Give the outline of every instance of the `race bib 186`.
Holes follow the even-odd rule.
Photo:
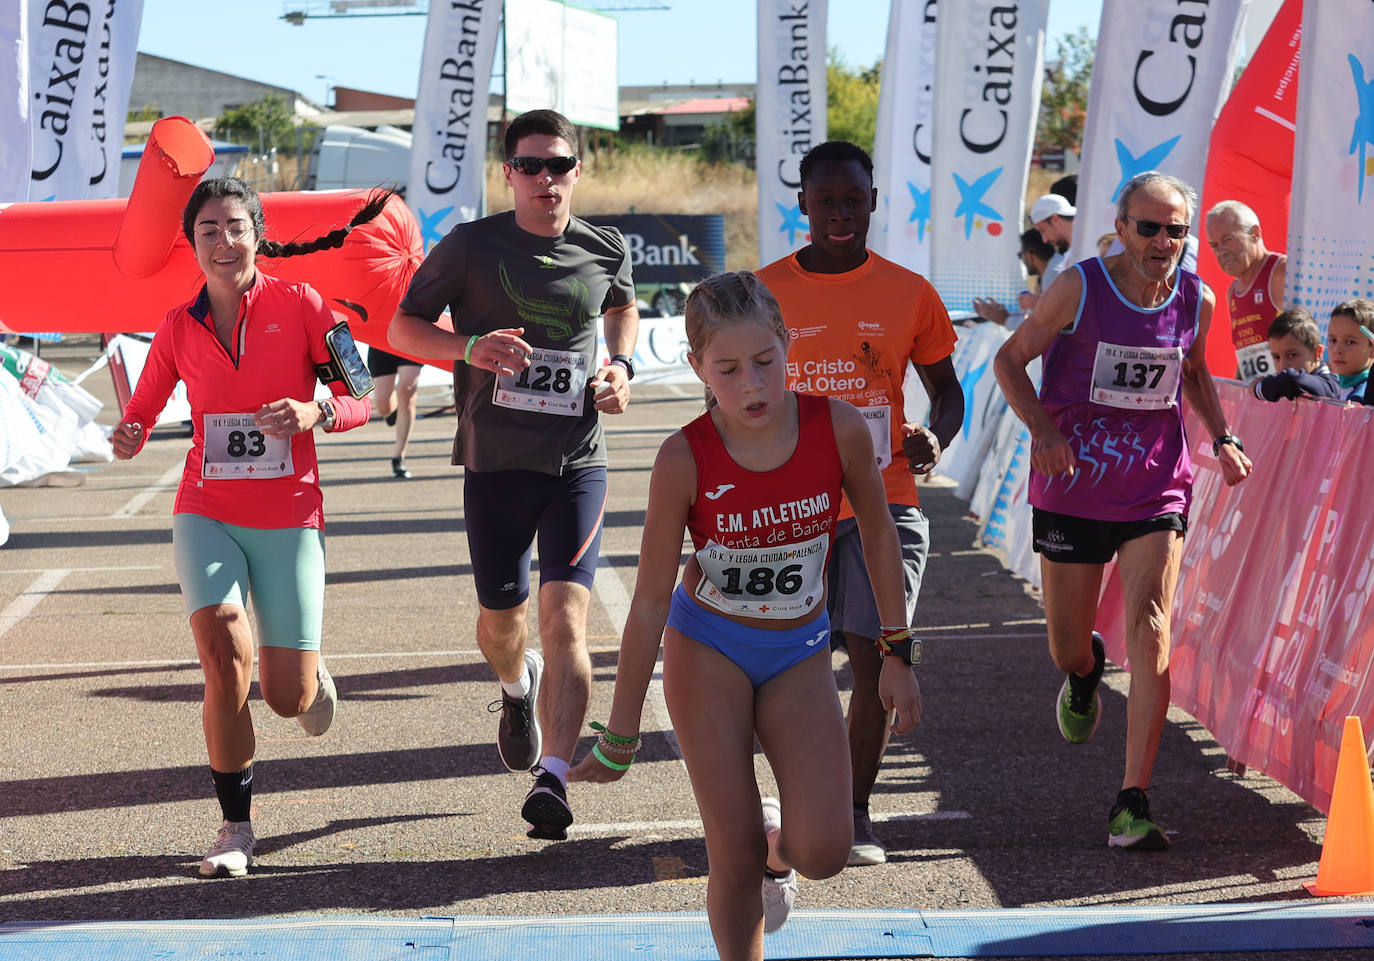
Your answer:
[[[1097,403],[1127,409],[1157,410],[1173,407],[1178,393],[1184,352],[1181,347],[1132,347],[1099,342],[1094,363],[1091,400]]]
[[[294,475],[290,437],[274,437],[267,434],[258,426],[252,413],[204,414],[204,441],[202,475],[203,479],[263,479]]]
[[[498,373],[494,387],[493,402],[497,406],[565,416],[581,417],[584,411],[585,401],[584,392],[588,378],[586,357],[579,352],[571,352],[548,349],[534,349],[530,356],[530,366],[514,375]]]
[[[824,597],[822,580],[830,535],[822,535],[805,542],[761,548],[734,549],[710,542],[695,554],[704,575],[696,588],[695,596],[706,605],[727,614],[780,619],[797,617],[811,610]]]

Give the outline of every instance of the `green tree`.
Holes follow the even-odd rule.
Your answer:
[[[285,153],[295,153],[298,143],[296,120],[282,95],[269,94],[240,107],[225,110],[216,124],[216,133],[228,139],[258,147],[262,152],[274,147]],[[302,149],[308,150],[313,141],[314,128],[311,128],[303,138]]]
[[[1072,150],[1081,149],[1088,98],[1088,91],[1095,54],[1095,39],[1089,35],[1086,27],[1080,27],[1077,31],[1060,38],[1056,44],[1056,59],[1047,64],[1037,134],[1037,144]]]
[[[827,74],[827,140],[847,140],[871,153],[874,149],[881,68],[881,61],[866,69],[851,70],[840,58],[836,49],[832,47],[828,53]]]

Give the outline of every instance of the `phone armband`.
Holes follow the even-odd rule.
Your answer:
[[[363,361],[346,321],[341,321],[325,334],[325,341],[330,357],[329,363],[316,365],[316,374],[321,383],[327,386],[335,381],[342,381],[353,398],[362,398],[372,391],[375,385],[366,365]]]

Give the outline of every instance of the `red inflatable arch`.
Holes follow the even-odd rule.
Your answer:
[[[211,143],[195,125],[183,117],[167,117],[155,123],[129,199],[0,205],[0,259],[7,280],[0,286],[0,319],[12,329],[75,332],[131,332],[156,330],[169,308],[194,296],[203,279],[180,225],[183,206],[213,160]],[[258,267],[276,277],[309,283],[348,321],[357,340],[386,348],[388,325],[424,253],[414,214],[395,196],[376,219],[352,230],[340,248],[289,258],[259,258]],[[309,240],[346,223],[367,200],[368,190],[261,193],[268,235],[278,241]]]

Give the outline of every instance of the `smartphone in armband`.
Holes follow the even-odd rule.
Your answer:
[[[375,385],[351,335],[347,322],[341,321],[325,334],[325,341],[330,357],[330,362],[316,366],[316,374],[322,384],[328,385],[335,381],[342,381],[353,398],[362,398],[372,391]]]

